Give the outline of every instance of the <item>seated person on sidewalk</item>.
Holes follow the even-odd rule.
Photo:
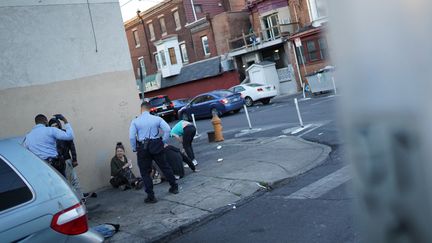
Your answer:
[[[130,168],[132,167],[131,161],[127,159],[125,155],[125,151],[124,147],[121,142],[118,142],[116,146],[116,155],[112,158],[111,163],[111,177],[110,181],[111,185],[115,188],[119,187],[124,190],[134,188],[137,190],[142,189],[143,185],[141,178],[137,178],[133,173]]]
[[[190,158],[178,148],[174,146],[170,145],[168,145],[165,149],[164,147],[167,162],[169,163],[173,170],[175,176],[181,178],[184,176],[184,172],[183,163],[184,162],[189,165],[189,166],[195,173],[196,169],[195,166]]]
[[[172,129],[170,135],[174,137],[181,143],[182,143],[184,149],[188,157],[192,160],[195,167],[198,163],[195,159],[195,157],[192,145],[193,140],[196,134],[196,129],[194,125],[188,121],[180,120]]]

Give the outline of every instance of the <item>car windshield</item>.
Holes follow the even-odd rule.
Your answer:
[[[253,87],[257,87],[264,86],[264,85],[256,83],[250,83],[245,85],[248,85],[246,86]]]
[[[151,99],[149,103],[154,107],[161,106],[161,105],[169,103],[171,101],[166,97],[159,97],[161,98],[157,98]]]
[[[215,95],[219,97],[225,97],[233,94],[233,92],[228,90],[222,90],[213,92],[211,92]]]

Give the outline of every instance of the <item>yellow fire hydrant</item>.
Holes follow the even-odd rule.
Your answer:
[[[214,134],[215,142],[217,142],[224,141],[223,134],[222,135],[222,130],[223,128],[221,124],[221,120],[215,112],[211,121],[214,129]]]

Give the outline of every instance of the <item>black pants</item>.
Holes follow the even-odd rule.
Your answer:
[[[149,197],[154,197],[153,185],[153,181],[150,175],[152,168],[152,161],[154,160],[165,176],[171,186],[172,187],[177,188],[178,186],[171,167],[170,167],[166,161],[165,155],[163,150],[157,154],[152,154],[146,149],[141,144],[137,148],[137,158],[138,164],[143,182],[145,187],[145,190]]]
[[[128,168],[124,168],[126,169],[123,169],[114,177],[110,180],[110,184],[115,188],[117,188],[122,185],[126,185],[132,188],[135,187],[135,183],[140,180],[138,179],[140,178],[136,178],[132,171]]]
[[[194,160],[195,158],[194,152],[192,147],[192,143],[194,138],[196,134],[196,129],[193,125],[189,125],[185,127],[184,126],[183,132],[184,130],[183,139],[183,148],[184,148],[186,153],[191,160]]]
[[[65,170],[66,166],[65,161],[63,158],[59,157],[54,157],[56,158],[49,158],[45,160],[46,162],[52,166],[66,178]]]

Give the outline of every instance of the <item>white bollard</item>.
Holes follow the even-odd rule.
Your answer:
[[[196,130],[196,136],[198,136],[199,135],[197,127],[195,118],[194,114],[191,114],[192,120]]]
[[[252,129],[252,127],[249,115],[248,110],[245,104],[244,107],[245,112],[249,127],[249,129]]]
[[[337,91],[335,83],[334,77],[332,77],[332,80],[334,91],[335,96],[337,93]]]
[[[297,98],[294,98],[294,102],[296,107],[298,117],[300,124],[300,125],[303,129],[304,126],[300,112],[298,104]]]

